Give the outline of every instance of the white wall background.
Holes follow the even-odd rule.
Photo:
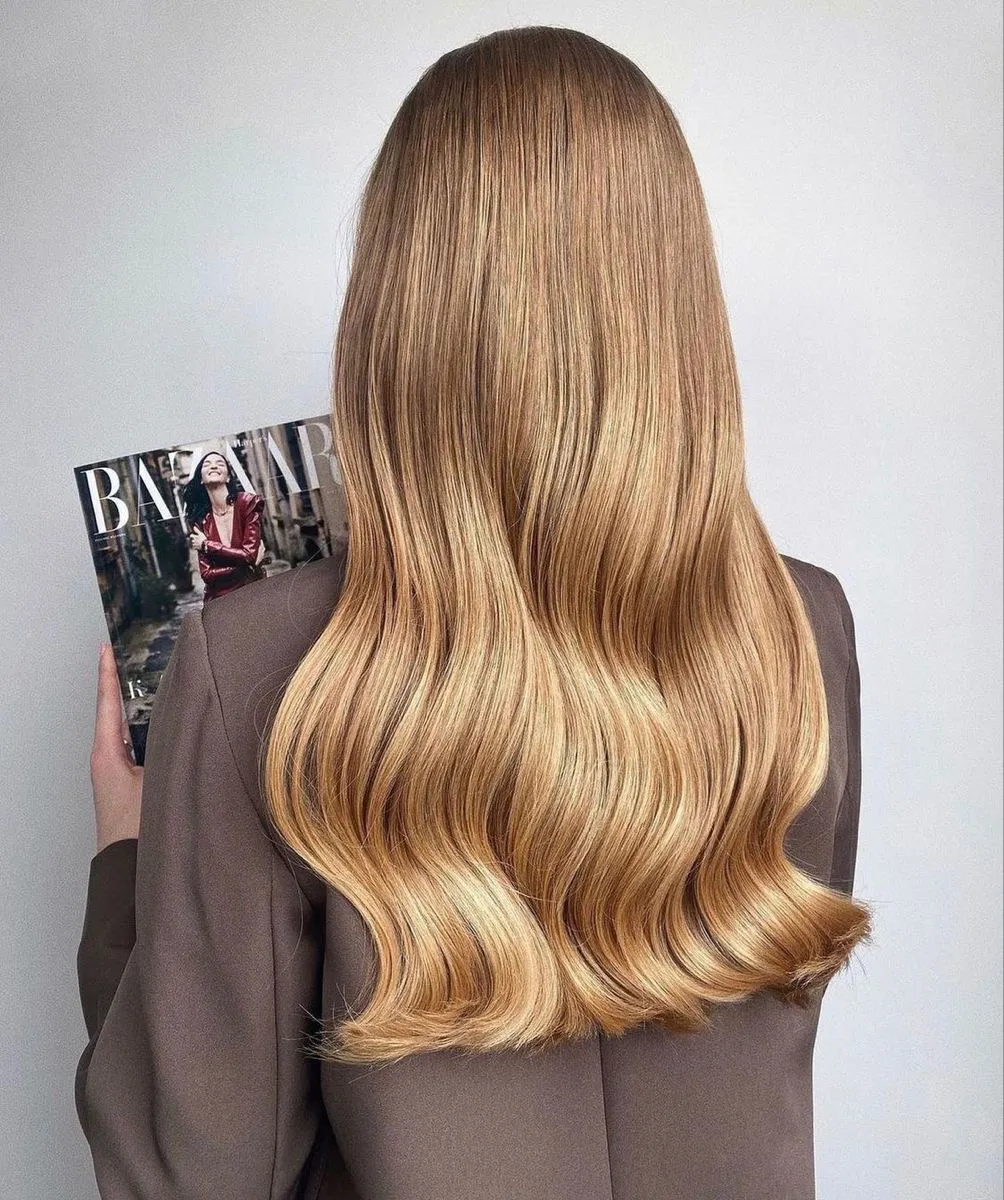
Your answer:
[[[863,793],[856,891],[877,906],[877,941],[825,999],[815,1059],[818,1200],[975,1200],[1001,1196],[1001,564],[1002,250],[1001,10],[997,4],[725,3],[583,3],[374,3],[6,2],[0,10],[2,458],[3,803],[0,807],[0,1197],[29,1200],[96,1195],[72,1100],[73,1068],[86,1041],[73,968],[93,839],[88,769],[98,644],[106,632],[71,471],[76,464],[200,436],[287,420],[325,409],[326,375],[358,186],[396,108],[421,71],[443,51],[499,27],[545,22],[582,28],[635,58],[669,99],[691,144],[712,212],[743,381],[752,491],[781,549],[836,571],[856,612],[863,706]]]

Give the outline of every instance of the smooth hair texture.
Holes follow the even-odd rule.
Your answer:
[[[709,1006],[768,989],[805,1007],[870,932],[869,908],[809,877],[785,857],[784,834],[825,780],[829,749],[827,707],[815,638],[801,597],[746,491],[739,380],[702,189],[681,130],[668,104],[636,64],[597,40],[573,30],[536,26],[499,31],[441,56],[421,77],[395,116],[366,182],[332,363],[332,421],[347,500],[348,550],[340,602],[284,689],[259,766],[271,818],[287,846],[357,909],[373,941],[376,968],[365,1005],[316,1037],[309,1053],[336,1062],[381,1062],[428,1050],[533,1050],[600,1031],[616,1035],[647,1021],[678,1031],[706,1028]]]

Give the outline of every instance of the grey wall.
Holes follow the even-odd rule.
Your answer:
[[[863,789],[857,891],[877,906],[877,941],[827,994],[814,1071],[819,1200],[958,1200],[1000,1196],[1001,1028],[1001,19],[998,5],[725,4],[637,2],[620,6],[481,2],[480,6],[287,3],[33,3],[2,7],[2,442],[3,774],[0,955],[0,1196],[27,1200],[93,1196],[89,1157],[74,1114],[71,1076],[85,1040],[73,969],[93,836],[88,768],[98,644],[105,632],[71,468],[104,456],[298,417],[324,408],[327,361],[344,279],[346,239],[361,177],[406,89],[440,52],[497,27],[542,22],[580,27],[635,57],[675,106],[703,177],[720,251],[745,397],[751,487],[780,548],[836,571],[856,611],[863,705]]]

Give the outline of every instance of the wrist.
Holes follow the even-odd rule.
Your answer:
[[[95,853],[99,853],[115,842],[133,839],[138,839],[139,829],[139,820],[138,815],[134,820],[122,822],[117,824],[99,825],[96,834],[96,848]]]

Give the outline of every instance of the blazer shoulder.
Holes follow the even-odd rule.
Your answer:
[[[333,554],[239,588],[203,605],[201,619],[205,634],[207,654],[232,752],[247,788],[262,816],[264,809],[259,780],[260,752],[282,693],[301,660],[326,626],[342,592],[348,544],[342,539]]]
[[[807,603],[813,623],[818,627],[836,621],[837,627],[850,644],[853,633],[853,617],[844,587],[836,574],[823,566],[782,553],[780,556]]]
[[[347,545],[342,539],[332,555],[309,562],[234,590],[203,605],[202,616],[211,661],[232,671],[238,664],[253,667],[258,659],[272,666],[285,659],[298,660],[322,630],[338,600],[344,579]]]
[[[245,510],[259,510],[263,509],[265,500],[263,495],[252,491],[242,490],[237,493],[235,500],[235,507],[239,507]]]

